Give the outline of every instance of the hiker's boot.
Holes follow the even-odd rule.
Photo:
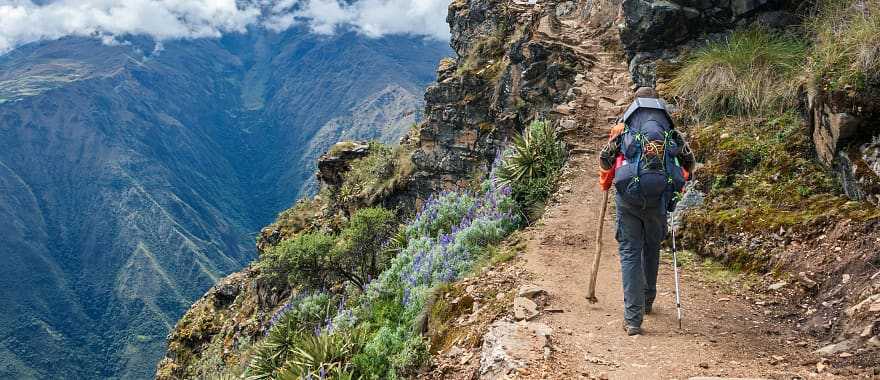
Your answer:
[[[640,335],[642,334],[642,330],[640,327],[636,326],[626,325],[628,324],[624,323],[623,327],[628,336]]]

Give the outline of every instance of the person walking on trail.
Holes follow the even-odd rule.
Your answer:
[[[659,98],[655,90],[649,87],[640,87],[635,94],[635,99],[611,131],[609,140],[600,153],[600,185],[603,191],[608,191],[613,186],[616,191],[615,199],[617,212],[616,238],[618,242],[624,295],[624,329],[628,335],[640,334],[644,314],[650,314],[655,298],[660,246],[667,233],[667,213],[673,211],[695,162],[692,152],[680,134],[675,130],[665,102]]]

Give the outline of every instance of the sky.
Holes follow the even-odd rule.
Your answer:
[[[378,37],[389,34],[409,34],[444,40],[448,39],[449,33],[445,20],[449,0],[158,0],[0,0],[0,55],[22,44],[71,36],[89,36],[98,38],[109,44],[124,42],[126,35],[148,35],[160,42],[174,39],[215,38],[227,33],[244,32],[249,26],[261,26],[277,31],[282,31],[295,25],[303,25],[316,34],[333,34],[341,28],[351,28],[369,37]]]

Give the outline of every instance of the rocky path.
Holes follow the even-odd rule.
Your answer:
[[[614,230],[613,200],[609,206],[603,235],[605,244],[597,285],[598,304],[590,305],[585,298],[602,195],[597,185],[596,170],[597,153],[613,121],[627,104],[631,84],[623,58],[611,48],[601,46],[594,30],[583,19],[563,19],[553,27],[542,23],[539,38],[571,47],[582,59],[593,62],[592,69],[578,78],[579,98],[574,102],[557,108],[560,113],[570,115],[562,123],[569,144],[575,147],[555,204],[550,207],[540,223],[526,231],[527,248],[518,265],[528,273],[531,281],[549,294],[548,303],[533,322],[552,327],[550,359],[541,358],[515,374],[517,378],[536,378],[683,379],[698,376],[776,378],[785,379],[816,376],[817,363],[809,352],[815,346],[787,326],[769,317],[769,312],[740,287],[720,283],[698,265],[685,266],[682,276],[684,316],[683,329],[679,330],[673,300],[672,266],[669,257],[664,260],[660,271],[659,292],[654,314],[646,317],[643,336],[627,337],[622,330],[622,289]]]

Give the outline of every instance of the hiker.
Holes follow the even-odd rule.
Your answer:
[[[613,184],[616,190],[617,227],[616,238],[618,242],[624,294],[624,329],[628,335],[641,334],[642,315],[651,313],[655,298],[660,246],[667,233],[667,213],[672,211],[694,166],[695,161],[692,152],[680,134],[675,130],[665,102],[659,98],[655,90],[650,87],[641,87],[636,92],[634,101],[612,129],[609,138],[600,155],[600,185],[603,191],[608,191]]]

